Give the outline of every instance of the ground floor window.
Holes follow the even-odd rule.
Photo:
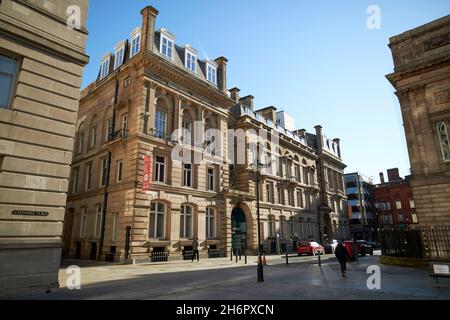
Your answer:
[[[117,241],[118,230],[119,224],[119,213],[114,213],[113,216],[113,222],[112,237],[112,241]]]
[[[191,238],[192,236],[192,207],[186,205],[182,205],[181,207],[180,224],[180,238]]]
[[[268,233],[269,237],[274,237],[275,235],[275,217],[273,215],[269,215],[268,218]]]
[[[163,238],[164,236],[164,229],[165,221],[164,223],[165,215],[165,204],[164,204],[160,202],[152,202],[151,205],[150,210],[149,233],[149,238]]]
[[[207,208],[206,217],[206,232],[207,238],[212,239],[216,238],[216,216],[215,209],[213,208]]]

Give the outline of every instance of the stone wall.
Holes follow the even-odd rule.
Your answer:
[[[17,60],[19,65],[16,74],[16,81],[10,105],[0,109],[0,294],[21,294],[36,291],[44,291],[58,286],[57,278],[61,251],[61,240],[72,151],[78,107],[79,91],[83,69],[88,60],[84,53],[86,37],[85,24],[87,9],[87,1],[53,1],[46,4],[42,1],[16,1],[6,0],[0,2],[0,54]],[[79,5],[81,16],[81,30],[70,30],[66,24],[66,10],[69,5]]]

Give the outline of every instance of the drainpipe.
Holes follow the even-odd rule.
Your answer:
[[[100,241],[98,257],[98,261],[101,261],[105,232],[106,218],[108,198],[109,195],[108,190],[110,180],[112,153],[110,149],[108,151],[107,170],[106,177],[106,181],[104,189],[104,193],[102,215],[102,220]],[[115,130],[115,123],[116,107],[118,95],[119,83],[117,77],[115,80],[115,88],[113,101],[112,108],[112,117],[111,132],[109,132],[108,139],[113,139]]]

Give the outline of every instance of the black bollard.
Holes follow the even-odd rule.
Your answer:
[[[245,252],[245,264],[247,264],[247,249]]]
[[[233,249],[231,249],[231,257],[230,261],[233,261]]]
[[[239,261],[241,261],[241,253],[242,255],[240,248],[239,250]]]
[[[320,267],[321,265],[321,255],[322,254],[318,253],[318,261]]]
[[[287,266],[289,264],[288,257],[288,251],[286,250],[285,256],[286,260],[286,261]]]
[[[237,264],[238,260],[238,252],[236,251],[235,255],[236,261],[235,261]]]

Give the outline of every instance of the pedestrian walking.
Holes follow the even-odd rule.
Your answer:
[[[342,243],[342,241],[340,241],[336,247],[335,251],[335,255],[337,259],[340,264],[342,276],[345,277],[346,277],[346,266],[347,260],[349,257],[349,255],[346,248],[345,247]]]
[[[192,263],[194,260],[195,256],[197,257],[197,261],[199,261],[199,255],[198,246],[198,242],[196,238],[195,237],[192,243],[192,248],[193,252],[192,257]]]

